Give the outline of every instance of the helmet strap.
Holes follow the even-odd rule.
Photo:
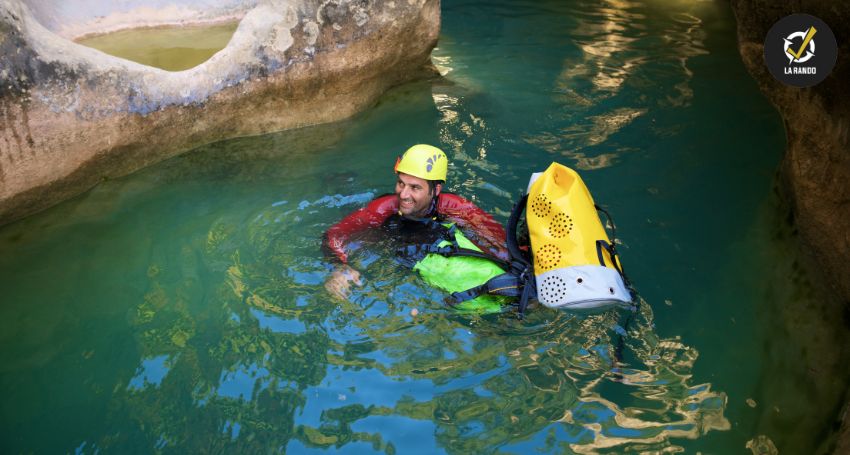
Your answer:
[[[429,218],[437,215],[437,209],[438,195],[436,194],[432,197],[431,202],[429,208],[425,216]]]

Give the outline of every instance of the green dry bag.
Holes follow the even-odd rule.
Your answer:
[[[413,267],[428,284],[451,293],[464,291],[483,284],[492,278],[506,272],[491,260],[476,257],[462,256],[454,256],[446,257],[438,254],[430,253],[416,263]],[[503,306],[510,303],[512,298],[498,295],[483,294],[473,299],[464,301],[458,304],[454,308],[461,311],[484,313],[498,313],[503,311]],[[480,252],[482,251],[462,234],[459,229],[454,229],[454,235],[459,247]],[[443,240],[437,246],[442,247],[451,245],[451,241]]]

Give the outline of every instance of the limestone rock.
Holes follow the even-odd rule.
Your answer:
[[[391,86],[433,73],[429,55],[437,40],[440,22],[440,0],[388,2],[369,0],[262,0],[251,2],[231,0],[174,0],[153,10],[140,0],[121,2],[71,0],[67,2],[0,0],[0,224],[10,222],[85,191],[103,179],[124,175],[202,144],[236,136],[257,134],[343,119],[367,107]],[[135,26],[214,22],[237,19],[241,20],[228,46],[204,63],[187,71],[171,72],[131,62],[73,43],[69,38]]]
[[[809,265],[809,275],[814,278],[826,305],[842,305],[845,315],[850,309],[850,218],[850,147],[848,141],[850,126],[850,18],[850,3],[827,0],[808,0],[786,3],[763,0],[732,0],[732,7],[737,20],[739,48],[745,65],[765,95],[779,110],[785,125],[787,145],[780,172],[780,188],[785,199],[790,205],[801,246]],[[794,13],[807,13],[824,20],[834,32],[839,47],[837,63],[830,76],[816,86],[802,89],[783,85],[771,76],[764,62],[764,40],[768,30],[777,20]],[[844,414],[836,416],[836,421],[844,421],[835,453],[846,453],[850,448],[850,417],[846,416],[846,404]],[[829,347],[840,358],[845,347],[838,345]],[[819,378],[821,382],[827,383],[831,378]],[[805,307],[795,311],[809,311]],[[835,403],[837,411],[841,405]]]
[[[850,6],[847,2],[817,1],[804,1],[793,6],[764,0],[740,0],[732,2],[738,23],[739,46],[745,65],[758,83],[761,90],[782,114],[786,130],[787,148],[781,171],[782,187],[793,207],[796,222],[801,238],[811,249],[817,263],[822,266],[818,273],[824,273],[843,302],[850,305],[850,267],[846,266],[850,256],[850,150],[848,143],[850,128],[850,72]],[[839,58],[831,75],[819,85],[803,89],[785,86],[772,77],[765,66],[763,41],[768,30],[780,18],[796,12],[805,12],[823,19],[833,30],[839,45]]]

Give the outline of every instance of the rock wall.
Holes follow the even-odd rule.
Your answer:
[[[83,192],[102,180],[124,175],[202,144],[236,136],[262,133],[339,120],[366,108],[392,85],[433,74],[429,56],[437,40],[440,22],[440,0],[375,1],[371,0],[261,0],[254,2],[219,1],[214,9],[212,0],[152,1],[144,8],[139,1],[116,2],[124,8],[102,16],[96,6],[109,9],[107,1],[77,0],[65,8],[44,0],[1,0],[0,11],[0,224],[8,223]],[[214,21],[242,17],[229,45],[202,64],[187,71],[169,72],[113,57],[68,41],[70,37],[127,26],[130,16],[144,25]],[[80,13],[81,4],[90,4],[88,14]]]
[[[778,2],[766,0],[733,0],[731,4],[737,20],[739,48],[744,64],[757,82],[761,90],[780,112],[784,121],[787,140],[787,149],[781,166],[779,188],[790,209],[808,273],[824,305],[841,306],[837,314],[844,314],[844,321],[827,321],[823,323],[842,325],[847,332],[847,316],[850,312],[850,231],[850,148],[847,143],[850,125],[850,6],[848,2],[821,0]],[[794,13],[807,13],[823,19],[834,32],[839,48],[836,66],[828,78],[816,86],[802,89],[785,86],[771,76],[764,62],[764,40],[768,30],[777,20]],[[836,425],[841,425],[837,441],[832,438],[819,450],[850,454],[850,419],[847,415],[848,404],[835,403]],[[828,348],[839,358],[846,359],[847,347],[842,343]],[[807,333],[796,335],[810,339],[824,339],[815,327],[807,327]],[[798,308],[795,312],[809,312],[809,308]],[[828,378],[816,379],[826,383]]]

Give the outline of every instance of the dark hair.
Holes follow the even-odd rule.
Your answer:
[[[429,188],[429,193],[433,193],[437,184],[444,184],[444,180],[427,180]]]

